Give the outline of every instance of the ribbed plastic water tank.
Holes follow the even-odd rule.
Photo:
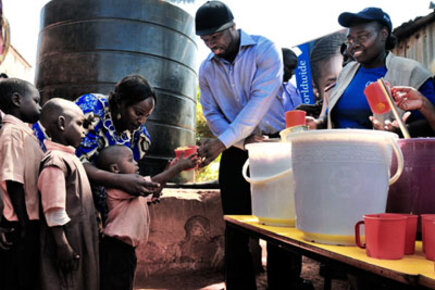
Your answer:
[[[162,171],[168,159],[174,157],[173,149],[179,146],[195,144],[195,119],[197,74],[195,70],[197,47],[194,40],[194,20],[188,13],[178,7],[166,2],[157,0],[53,0],[44,6],[41,12],[41,26],[38,45],[38,54],[36,70],[36,85],[41,92],[42,102],[54,97],[60,97],[72,100],[85,93],[99,93],[108,94],[121,78],[129,74],[141,74],[151,83],[157,94],[157,105],[146,125],[152,137],[152,144],[149,153],[141,163],[141,174],[152,175]],[[193,177],[193,170],[183,174],[180,181],[191,181]]]

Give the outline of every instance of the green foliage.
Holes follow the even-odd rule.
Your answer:
[[[219,168],[220,161],[221,155],[219,155],[214,161],[207,166],[198,170],[197,171],[195,177],[195,182],[202,182],[218,180]]]
[[[203,114],[202,107],[199,101],[200,97],[200,91],[198,87],[197,91],[197,95],[196,114],[196,139],[199,140],[203,138],[214,138],[214,136],[210,130],[208,126],[205,118]]]
[[[203,114],[202,107],[199,101],[200,97],[200,91],[198,87],[197,94],[196,117],[196,138],[198,141],[204,138],[214,138],[214,136],[209,129],[205,118]],[[207,166],[198,170],[195,177],[195,182],[203,182],[216,180],[218,179],[219,165],[221,155],[211,163]]]

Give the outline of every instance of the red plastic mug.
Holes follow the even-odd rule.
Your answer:
[[[379,215],[386,216],[403,216],[407,217],[406,229],[405,246],[405,255],[410,255],[414,254],[415,250],[415,242],[417,233],[417,229],[418,215],[407,214],[401,213],[385,213]]]
[[[425,224],[424,234],[423,241],[423,246],[425,249],[424,253],[426,258],[426,259],[430,260],[435,261],[435,219],[428,219],[424,222]]]
[[[366,253],[370,257],[381,259],[400,259],[404,256],[405,250],[405,240],[407,221],[407,217],[400,215],[371,214],[369,215],[364,215],[364,220],[358,222],[355,226],[355,240],[358,247],[366,249]],[[361,244],[360,228],[361,224],[365,224],[365,244]]]
[[[371,109],[374,114],[382,114],[386,113],[390,111],[390,107],[381,87],[378,82],[373,82],[364,89],[364,93]],[[389,91],[390,87],[388,82],[387,81],[386,83]]]
[[[421,217],[422,234],[423,246],[423,252],[426,253],[426,249],[427,241],[426,243],[424,242],[425,238],[427,235],[426,231],[427,225],[428,223],[435,222],[435,214],[422,214]]]
[[[286,128],[297,126],[305,126],[306,124],[306,112],[301,110],[294,110],[290,111],[285,112],[285,116]]]
[[[194,145],[188,145],[190,146],[185,146],[179,147],[174,150],[176,157],[176,159],[179,159],[182,153],[184,152],[184,158],[186,158],[192,155],[196,155],[198,152],[198,146]],[[192,170],[198,168],[198,166],[189,169],[186,170]]]

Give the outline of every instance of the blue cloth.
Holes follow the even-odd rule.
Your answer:
[[[117,144],[129,147],[133,152],[133,156],[136,161],[141,159],[149,148],[151,142],[151,138],[144,124],[139,127],[139,128],[132,132],[127,130],[121,133],[116,132],[110,113],[108,100],[106,96],[99,94],[87,94],[78,98],[75,102],[81,108],[87,118],[91,114],[93,114],[92,128],[88,132],[81,145],[76,149],[76,155],[82,160],[87,160],[96,165],[98,154],[103,148]]]
[[[284,110],[282,100],[282,81],[283,67],[281,51],[269,40],[261,36],[248,35],[240,29],[240,45],[238,54],[232,63],[211,53],[201,65],[199,72],[199,84],[201,92],[200,100],[206,120],[213,134],[219,138],[227,148],[234,145],[243,149],[243,140],[254,132],[260,134],[272,134],[282,130],[285,126]]]
[[[103,148],[117,144],[126,146],[132,149],[135,161],[137,161],[141,159],[149,148],[151,142],[151,138],[144,124],[133,132],[125,131],[119,134],[116,131],[110,115],[108,100],[106,96],[99,94],[85,94],[77,99],[75,102],[81,108],[84,113],[86,118],[93,114],[92,128],[88,130],[87,134],[82,143],[76,150],[76,154],[82,161],[87,160],[95,165],[98,157],[98,154]],[[43,150],[46,151],[43,141],[48,138],[42,125],[38,122],[33,125],[34,135],[37,137]]]
[[[356,74],[335,106],[332,112],[332,118],[335,128],[353,128],[370,129],[372,128],[372,124],[368,117],[372,115],[372,113],[364,92],[365,87],[385,75],[387,71],[386,67],[372,68],[366,69],[368,68],[361,67]]]
[[[368,68],[360,67],[360,68],[344,92],[341,98],[339,99],[332,112],[332,120],[334,124],[334,128],[351,128],[372,129],[373,127],[371,121],[369,120],[369,116],[373,115],[365,95],[364,94],[365,87],[380,78],[385,76],[387,69],[386,67],[372,68]],[[432,81],[428,79],[418,90],[429,99],[435,105],[435,95]],[[423,118],[422,114],[418,111],[412,111],[411,117],[406,121],[409,122]]]
[[[283,96],[284,112],[290,111],[295,109],[296,107],[302,103],[302,100],[297,89],[292,83],[288,82],[284,83],[283,84]]]

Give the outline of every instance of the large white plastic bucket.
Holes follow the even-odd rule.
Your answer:
[[[303,232],[306,240],[329,244],[354,245],[354,227],[357,221],[365,214],[385,212],[389,185],[395,182],[399,177],[403,169],[403,155],[397,144],[398,135],[392,133],[372,130],[340,129],[301,132],[285,136],[292,145],[292,156],[295,186],[295,197],[297,228]],[[389,172],[393,149],[399,161],[399,166],[393,177],[389,179]]]
[[[249,154],[249,158],[245,164],[242,171],[243,176],[251,185],[251,198],[253,215],[257,216],[261,224],[276,226],[295,226],[295,211],[293,183],[293,175],[291,167],[291,146],[289,143],[277,142],[262,142],[260,143],[253,143],[246,146]],[[247,169],[249,165],[250,177],[247,176]]]

